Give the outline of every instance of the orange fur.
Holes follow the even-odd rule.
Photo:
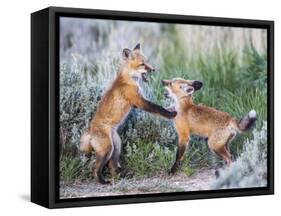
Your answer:
[[[117,131],[118,127],[125,119],[133,106],[167,118],[174,118],[177,112],[170,112],[159,106],[145,99],[142,94],[139,85],[140,78],[146,81],[144,75],[149,72],[154,71],[153,67],[149,65],[146,59],[140,51],[140,47],[138,44],[134,50],[124,49],[123,52],[124,61],[119,70],[117,78],[114,81],[112,85],[105,93],[91,121],[89,128],[81,138],[81,150],[85,151],[94,150],[96,154],[96,162],[94,171],[94,175],[98,182],[103,183],[108,183],[110,182],[103,179],[102,172],[104,166],[108,163],[112,175],[118,174],[119,158],[121,151],[121,141]]]
[[[233,140],[238,132],[245,131],[251,127],[256,119],[255,115],[255,111],[251,111],[253,116],[249,116],[249,114],[240,121],[232,117],[227,113],[207,106],[194,104],[192,98],[193,92],[200,89],[202,85],[202,83],[198,81],[186,80],[179,78],[172,80],[166,80],[162,81],[168,92],[168,96],[173,98],[176,103],[175,107],[168,109],[176,109],[178,114],[174,120],[179,139],[178,142],[179,147],[177,152],[176,161],[171,171],[173,173],[175,172],[183,159],[186,147],[189,143],[189,135],[194,134],[208,138],[208,144],[210,148],[224,159],[228,165],[231,164],[232,160],[228,147],[229,143]]]

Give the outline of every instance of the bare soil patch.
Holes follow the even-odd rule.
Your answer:
[[[94,181],[88,182],[76,182],[71,184],[67,184],[61,183],[60,188],[60,198],[79,198],[88,197],[111,196],[121,195],[138,194],[163,193],[168,192],[196,191],[201,190],[209,190],[211,182],[215,179],[214,170],[209,169],[205,169],[197,172],[191,176],[187,176],[183,173],[179,173],[173,176],[167,176],[155,177],[143,179],[125,179],[118,180],[109,185],[103,185],[99,184]]]

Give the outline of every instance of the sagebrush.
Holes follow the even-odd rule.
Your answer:
[[[205,87],[195,95],[195,102],[204,104],[228,112],[239,119],[252,109],[258,112],[257,130],[261,130],[263,123],[267,121],[267,80],[266,31],[242,28],[176,25],[137,22],[133,23],[122,21],[109,21],[68,18],[61,21],[60,48],[60,179],[67,182],[91,179],[91,167],[95,160],[95,155],[85,155],[79,152],[79,140],[82,133],[87,127],[96,109],[103,94],[116,76],[123,47],[131,48],[138,42],[142,43],[143,51],[153,64],[158,72],[150,78],[150,82],[142,84],[145,96],[156,103],[164,106],[169,103],[163,98],[163,88],[160,81],[162,79],[177,77],[202,80]],[[172,122],[134,108],[119,130],[122,140],[123,149],[121,161],[122,170],[126,171],[126,177],[135,177],[139,178],[166,174],[174,159],[177,141],[177,136]],[[182,169],[188,176],[199,168],[209,166],[213,167],[221,162],[215,154],[209,151],[206,141],[202,138],[192,137]],[[244,151],[243,146],[247,140],[255,139],[253,134],[249,133],[240,136],[231,144],[231,151],[236,158]]]
[[[260,130],[254,129],[253,134],[253,139],[250,140],[248,139],[245,140],[243,146],[243,151],[236,160],[230,167],[226,167],[220,170],[219,173],[220,177],[214,181],[212,187],[215,189],[238,188],[263,187],[267,187],[267,125],[265,121],[263,125]]]

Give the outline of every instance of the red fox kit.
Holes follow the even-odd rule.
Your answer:
[[[202,87],[203,83],[199,81],[187,80],[176,78],[172,80],[162,80],[162,83],[165,87],[166,91],[165,96],[174,99],[175,104],[167,110],[176,110],[178,114],[174,120],[177,133],[178,133],[178,148],[175,162],[171,170],[171,173],[175,173],[184,157],[184,153],[187,145],[188,145],[191,133],[208,138],[208,144],[209,148],[222,157],[225,162],[229,165],[232,161],[231,155],[229,151],[229,144],[235,137],[237,133],[246,131],[253,125],[256,120],[256,112],[253,110],[248,113],[245,117],[239,120],[230,116],[228,113],[217,110],[213,108],[202,105],[197,105],[193,103],[192,96],[194,92]]]
[[[103,184],[111,182],[106,180],[102,176],[103,169],[108,162],[111,175],[115,176],[118,172],[119,164],[119,159],[121,148],[121,141],[117,131],[118,127],[125,119],[133,106],[144,110],[170,119],[176,117],[176,111],[171,112],[145,99],[142,94],[139,84],[140,80],[147,81],[147,73],[155,70],[147,61],[140,48],[140,44],[137,44],[134,50],[124,49],[123,52],[124,63],[120,66],[117,77],[110,88],[105,93],[91,122],[89,127],[81,137],[80,147],[81,151],[88,152],[95,151],[96,156],[96,160],[94,172],[94,176],[98,182]]]

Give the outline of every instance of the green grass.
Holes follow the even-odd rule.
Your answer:
[[[145,143],[142,141],[137,141],[132,145],[126,145],[123,154],[122,163],[126,171],[126,177],[148,177],[152,176],[156,174],[161,175],[159,174],[167,173],[174,159],[174,152],[165,147],[156,144],[150,143]]]
[[[245,116],[250,110],[255,109],[258,115],[257,128],[261,128],[263,121],[267,121],[267,61],[266,50],[258,51],[249,39],[241,54],[234,48],[225,48],[228,46],[218,46],[207,54],[188,55],[187,48],[183,44],[182,37],[176,28],[167,28],[165,32],[165,36],[161,42],[161,48],[155,48],[154,52],[161,60],[157,73],[153,76],[149,87],[152,92],[151,98],[156,102],[163,105],[165,101],[163,95],[164,89],[161,83],[161,79],[171,79],[175,77],[181,77],[187,79],[194,79],[203,81],[204,87],[193,95],[195,103],[201,103],[225,111],[238,118]],[[132,116],[125,124],[124,128],[119,131],[123,139],[123,151],[121,161],[122,168],[129,178],[145,178],[165,174],[171,167],[174,161],[176,149],[176,136],[171,136],[175,132],[168,128],[167,123],[162,123],[155,117],[148,116],[138,111],[136,117]],[[81,73],[94,77],[84,86],[80,84],[76,76],[68,78],[66,84],[65,109],[63,105],[65,119],[61,121],[67,129],[66,140],[62,145],[63,149],[60,161],[61,180],[67,182],[91,179],[92,164],[88,161],[77,151],[72,150],[78,148],[80,134],[85,124],[85,111],[88,119],[93,109],[97,106],[100,89],[95,89],[95,78],[100,74],[99,67],[81,67],[81,68]],[[186,152],[181,171],[188,175],[192,175],[200,167],[213,166],[222,161],[208,149],[206,140],[193,138]],[[253,138],[250,132],[238,136],[231,145],[231,151],[236,158],[242,152],[244,140]],[[65,68],[65,73],[71,73],[71,65]],[[166,138],[160,132],[167,128]],[[89,92],[87,85],[94,88]],[[77,97],[72,91],[78,91]],[[161,143],[158,138],[161,134]],[[169,139],[169,145],[165,142]],[[76,110],[74,114],[70,112]],[[94,161],[94,155],[91,160]],[[118,64],[114,61],[114,65]]]
[[[73,157],[72,155],[66,154],[61,156],[60,161],[60,180],[66,183],[71,183],[75,181],[76,180],[84,180],[88,179],[89,180],[93,178],[92,175],[92,169],[93,161],[91,161],[91,158],[84,157],[83,159],[78,157]]]

